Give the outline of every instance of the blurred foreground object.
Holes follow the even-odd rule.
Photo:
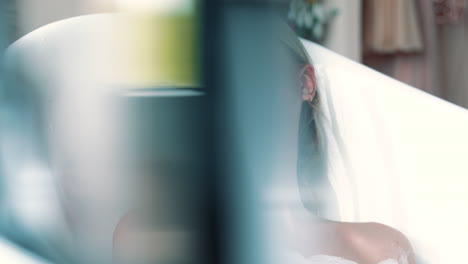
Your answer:
[[[199,249],[172,254],[156,242],[148,243],[144,246],[162,250],[156,259],[178,263],[205,263],[205,243],[210,206],[206,165],[206,112],[202,80],[201,48],[199,40],[199,17],[195,12],[180,13],[107,14],[78,17],[57,22],[38,29],[17,41],[9,48],[5,56],[5,81],[2,91],[1,139],[0,152],[3,167],[0,228],[2,233],[18,244],[56,263],[112,263],[113,232],[120,220],[131,211],[143,212],[145,221],[142,226],[152,232],[189,234],[188,246]],[[177,247],[169,237],[165,245]],[[137,257],[147,261],[147,251]],[[135,259],[124,263],[137,263]]]
[[[0,238],[0,263],[4,263],[25,264],[50,264],[50,263],[36,256],[25,250],[20,248],[9,241],[5,240],[4,238]]]

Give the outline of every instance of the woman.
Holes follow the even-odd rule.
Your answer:
[[[328,140],[325,125],[327,120],[323,112],[323,100],[325,90],[318,86],[316,71],[309,57],[302,44],[290,29],[283,25],[281,39],[294,59],[295,67],[299,73],[299,85],[294,87],[297,91],[300,107],[296,107],[300,113],[300,117],[296,119],[299,124],[298,132],[297,183],[303,207],[308,210],[289,206],[286,202],[282,207],[277,227],[279,234],[283,236],[289,250],[300,263],[317,264],[414,264],[415,260],[413,251],[409,241],[402,233],[390,227],[374,222],[361,223],[341,222],[328,220],[317,215],[325,203],[328,207],[333,204],[328,197],[326,189],[331,189],[328,179],[327,170],[327,146]]]
[[[298,193],[293,198],[295,205],[291,206],[286,199],[275,197],[282,210],[273,210],[267,221],[272,223],[282,248],[286,250],[288,258],[280,263],[335,264],[414,264],[414,257],[410,243],[402,233],[390,227],[376,223],[350,223],[333,221],[320,217],[319,214],[334,215],[332,210],[336,202],[332,196],[327,171],[327,149],[328,141],[324,127],[326,120],[323,113],[323,92],[317,84],[316,71],[301,43],[292,31],[284,24],[280,24],[278,29],[281,33],[280,38],[285,47],[286,61],[293,57],[293,64],[287,64],[285,72],[293,72],[293,87],[284,92],[290,97],[283,99],[292,102],[291,109],[298,110],[288,110],[285,117],[280,117],[282,126],[287,126],[285,135],[297,135],[288,137],[284,145],[297,147],[297,158],[290,155],[291,151],[283,151],[287,154],[280,157],[281,162],[274,164],[284,177],[277,186],[281,189],[293,190],[292,193]],[[139,212],[128,213],[121,221],[114,232],[114,254],[116,259],[123,259],[129,255],[142,255],[141,249],[133,252],[132,247],[141,248],[141,245],[174,245],[174,249],[163,248],[157,251],[151,246],[145,251],[148,256],[157,254],[161,251],[167,254],[181,255],[176,246],[185,244],[185,236],[163,236],[157,232],[152,233],[145,229],[140,228]],[[290,164],[297,163],[297,178],[289,168]],[[289,133],[294,130],[298,133]]]

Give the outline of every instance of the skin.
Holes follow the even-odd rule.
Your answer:
[[[153,225],[148,222],[148,218],[141,209],[131,211],[124,216],[118,224],[114,232],[113,243],[113,263],[118,264],[149,263],[165,263],[169,260],[173,263],[191,263],[189,261],[198,258],[196,251],[196,244],[197,237],[190,230],[186,230],[165,225]]]
[[[303,101],[311,101],[314,97],[316,93],[316,78],[315,71],[312,65],[308,64],[302,68],[302,69],[300,73],[300,78],[302,78],[303,82],[303,86],[301,89],[301,96]]]
[[[409,241],[402,233],[397,230],[382,224],[374,222],[357,223],[332,221],[318,217],[305,211],[298,212],[290,209],[285,209],[280,213],[282,234],[286,234],[284,239],[288,248],[298,252],[306,258],[315,255],[326,255],[342,257],[360,264],[376,264],[387,259],[392,259],[399,260],[403,254],[407,262],[402,261],[398,264],[413,264],[415,263],[413,250]]]
[[[361,264],[376,264],[386,259],[391,258],[398,260],[400,255],[404,252],[408,257],[408,264],[415,264],[414,252],[409,241],[401,232],[388,226],[374,222],[362,223],[339,222],[323,219],[310,214],[302,215],[301,217],[295,216],[293,212],[286,210],[285,217],[289,219],[286,223],[287,234],[291,234],[289,238],[289,244],[305,256],[310,256],[316,254],[324,254],[343,257]],[[312,65],[309,64],[304,66],[301,72],[301,77],[303,81],[303,85],[301,92],[303,101],[311,101],[316,92],[316,77],[314,69]],[[310,237],[318,237],[322,238],[318,244],[310,241]]]
[[[401,232],[388,226],[374,222],[358,223],[330,221],[316,216],[304,209],[300,210],[290,208],[286,206],[269,216],[278,218],[280,225],[275,227],[284,237],[285,243],[287,247],[298,252],[306,257],[323,254],[342,257],[360,264],[376,264],[390,258],[398,260],[403,253],[407,262],[401,260],[398,264],[415,264],[413,249],[409,241]],[[152,257],[157,258],[159,253],[150,247],[144,247],[155,243],[169,244],[168,239],[175,245],[179,243],[185,244],[184,236],[163,236],[159,233],[147,229],[143,225],[138,212],[134,211],[124,216],[115,229],[113,243],[115,263],[132,263],[132,259],[145,257],[148,262]],[[301,94],[301,101],[311,101],[316,94],[316,75],[312,65],[308,64],[301,69],[299,77],[302,81]],[[178,248],[165,247],[167,252],[174,252],[177,257]]]

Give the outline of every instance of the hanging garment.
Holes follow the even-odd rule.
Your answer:
[[[420,26],[418,22],[418,16],[414,0],[368,0],[364,2],[364,16],[363,20],[364,26],[364,49],[365,53],[390,54],[400,52],[417,52],[423,49],[422,39]]]
[[[440,83],[440,75],[438,39],[437,28],[433,11],[433,2],[425,0],[417,0],[417,4],[420,16],[422,39],[424,44],[424,48],[422,52],[414,53],[409,53],[381,54],[368,52],[363,58],[363,63],[377,70],[398,80],[436,96],[444,96],[444,90]]]
[[[439,56],[439,39],[435,19],[432,12],[432,6],[430,2],[426,0],[417,0],[421,16],[421,27],[424,45],[424,50],[422,53],[414,54],[400,54],[394,57],[394,64],[392,77],[417,88],[436,96],[443,97],[445,87],[440,85],[440,80],[441,76]]]

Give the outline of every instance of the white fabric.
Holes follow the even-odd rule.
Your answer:
[[[7,263],[30,264],[47,264],[50,263],[37,257],[13,244],[5,239],[0,237],[0,263]]]
[[[27,84],[14,86],[17,90],[24,89],[25,94],[31,94],[31,101],[47,98],[42,110],[49,123],[46,138],[48,142],[48,153],[56,162],[52,165],[45,158],[45,152],[38,144],[37,129],[28,118],[36,118],[26,106],[14,106],[16,110],[8,110],[7,101],[1,101],[2,120],[0,153],[2,157],[2,169],[6,172],[2,179],[7,185],[1,205],[0,228],[4,228],[36,247],[43,254],[49,254],[59,259],[69,257],[69,249],[80,251],[77,257],[83,263],[89,263],[91,258],[96,258],[98,263],[111,263],[113,232],[119,220],[127,211],[132,201],[129,197],[133,186],[125,172],[108,160],[115,160],[118,154],[116,140],[119,130],[114,127],[116,117],[111,114],[112,107],[109,102],[103,100],[97,86],[103,87],[110,81],[115,81],[132,70],[123,69],[130,64],[122,52],[126,44],[119,40],[127,33],[126,26],[135,21],[133,16],[104,14],[72,18],[50,24],[32,32],[11,45],[5,55],[6,69],[12,77],[23,76]],[[59,166],[67,157],[64,153],[74,155],[72,159],[80,163],[80,172],[68,173],[69,177],[58,177],[59,171],[68,169]],[[70,136],[75,131],[80,131],[78,136]],[[66,221],[66,214],[75,221]],[[69,263],[69,260],[63,260],[58,263]],[[86,144],[85,139],[93,141]],[[16,108],[22,109],[20,114]]]
[[[307,41],[303,42],[318,68],[322,70],[322,89],[329,89],[336,116],[336,122],[346,148],[350,164],[346,165],[339,159],[331,162],[336,168],[330,179],[337,193],[342,221],[375,221],[397,228],[410,238],[419,263],[441,264],[446,263],[456,263],[465,258],[465,241],[468,236],[468,212],[465,207],[468,200],[468,171],[466,159],[468,155],[468,112],[464,109],[392,79]]]
[[[359,264],[357,262],[340,257],[336,256],[324,255],[323,254],[315,255],[309,257],[305,257],[295,252],[289,252],[285,254],[283,259],[279,263],[302,264]],[[375,264],[409,264],[405,259],[400,260],[400,262],[394,259],[389,258]]]

